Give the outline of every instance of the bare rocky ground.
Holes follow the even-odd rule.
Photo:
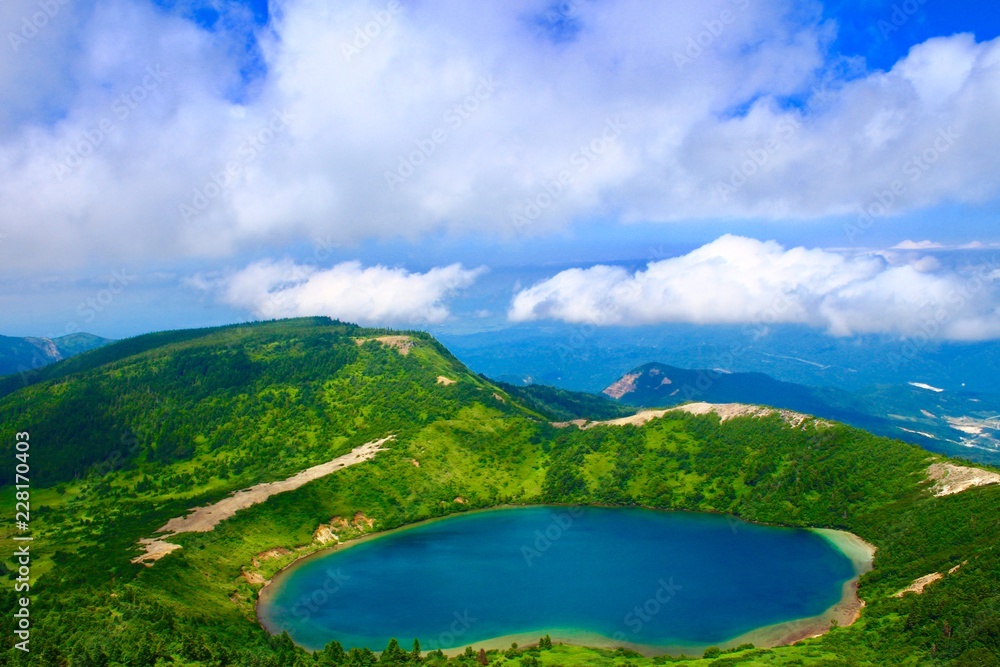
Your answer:
[[[181,546],[164,541],[177,534],[191,532],[210,532],[221,522],[231,517],[237,512],[262,502],[274,495],[296,489],[311,481],[318,479],[339,470],[374,458],[377,453],[385,449],[383,445],[395,437],[391,435],[384,438],[361,445],[350,452],[325,463],[304,470],[284,480],[260,484],[238,491],[214,504],[195,508],[186,515],[172,519],[156,532],[163,534],[156,537],[140,539],[145,552],[134,558],[132,562],[142,562],[148,566]]]
[[[929,478],[936,482],[933,488],[936,496],[945,496],[961,492],[973,487],[991,484],[1000,483],[1000,474],[995,473],[977,468],[956,465],[949,463],[935,463],[928,467]]]
[[[763,417],[778,413],[787,422],[794,426],[799,426],[810,416],[788,410],[781,410],[754,405],[737,403],[715,404],[703,402],[696,402],[661,410],[644,410],[630,416],[604,421],[590,421],[581,419],[564,422],[554,422],[553,426],[562,428],[574,425],[584,429],[605,425],[619,426],[624,425],[642,425],[654,419],[660,418],[669,412],[680,411],[698,415],[713,413],[718,414],[723,421],[742,416]],[[821,420],[816,421],[826,423]]]

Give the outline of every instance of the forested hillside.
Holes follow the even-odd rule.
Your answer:
[[[1000,485],[987,486],[944,497],[933,496],[925,470],[935,457],[915,447],[841,425],[771,416],[721,419],[675,412],[642,426],[553,427],[549,421],[607,405],[565,392],[510,392],[469,371],[428,334],[366,329],[321,317],[137,337],[52,365],[38,382],[0,398],[2,456],[10,460],[16,431],[31,433],[33,565],[31,654],[13,649],[15,595],[8,583],[0,597],[2,656],[11,665],[250,665],[264,667],[294,665],[444,664],[441,654],[415,656],[393,646],[379,657],[358,649],[346,654],[335,644],[313,656],[283,637],[269,637],[256,621],[254,604],[263,581],[302,554],[321,548],[316,531],[336,518],[353,518],[341,537],[355,536],[462,511],[514,503],[596,503],[724,512],[768,524],[844,528],[879,546],[874,571],[862,579],[860,595],[868,603],[860,622],[798,645],[714,655],[690,664],[995,665],[1000,641]],[[280,479],[391,434],[388,451],[239,512],[209,532],[181,534],[168,539],[182,547],[150,566],[130,562],[141,552],[137,542],[188,510],[259,482]],[[662,664],[672,659],[564,646],[549,647],[452,657],[453,664],[572,665]],[[918,595],[892,596],[916,578],[961,567]],[[13,493],[5,478],[2,509],[13,516]],[[2,575],[14,579],[16,563],[5,553]]]

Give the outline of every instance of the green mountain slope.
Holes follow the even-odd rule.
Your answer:
[[[626,406],[619,405],[602,396],[565,390],[543,385],[516,385],[503,382],[496,382],[497,386],[516,398],[520,402],[541,414],[551,421],[567,421],[583,418],[593,420],[611,419],[631,414],[635,411]]]
[[[281,637],[269,637],[255,621],[254,603],[262,582],[296,558],[321,548],[319,528],[338,522],[343,539],[448,514],[509,503],[597,503],[722,512],[772,524],[839,528],[854,532],[879,547],[874,572],[863,577],[858,594],[868,603],[860,622],[794,646],[742,651],[690,664],[792,665],[983,664],[1000,650],[1000,484],[945,497],[932,496],[925,471],[933,456],[907,444],[825,422],[788,423],[779,416],[729,419],[672,412],[643,426],[552,427],[551,405],[582,415],[588,403],[577,397],[536,391],[534,403],[472,373],[427,334],[373,330],[319,318],[140,336],[51,366],[45,379],[0,398],[0,455],[12,461],[15,432],[30,431],[32,479],[32,653],[13,649],[16,596],[9,584],[0,593],[1,654],[9,664],[70,665],[373,665],[370,655],[355,650],[345,662],[334,649],[313,657]],[[244,509],[209,532],[183,533],[167,539],[182,547],[148,567],[130,561],[140,554],[139,539],[151,536],[171,518],[260,482],[280,479],[391,434],[394,438],[376,457]],[[557,647],[488,658],[511,665],[651,665],[666,661],[611,651]],[[916,578],[962,566],[918,595],[892,597]],[[9,486],[2,489],[2,510],[13,517],[14,497]],[[4,568],[12,580],[17,563],[5,553]],[[386,655],[379,664],[414,664]],[[0,538],[10,545],[10,524],[0,528]],[[474,665],[474,659],[454,658],[450,663]],[[444,658],[429,657],[424,664],[443,664]]]
[[[32,424],[35,438],[47,444],[46,465],[36,472],[36,482],[46,485],[85,476],[92,467],[114,466],[150,472],[181,467],[198,480],[220,469],[234,468],[248,479],[263,470],[276,477],[322,461],[333,448],[347,449],[390,431],[415,428],[442,415],[440,375],[464,377],[449,393],[466,399],[487,390],[486,382],[470,373],[425,333],[404,333],[408,348],[401,351],[373,340],[383,333],[318,318],[266,324],[154,334],[123,341],[41,370],[37,382],[6,397],[0,405],[5,417],[0,437],[9,442],[15,424]],[[252,440],[252,451],[243,451]]]

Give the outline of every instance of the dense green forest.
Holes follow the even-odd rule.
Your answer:
[[[878,547],[874,571],[862,577],[858,593],[867,604],[859,622],[792,646],[715,651],[691,660],[690,665],[998,665],[1000,643],[1000,484],[935,498],[924,471],[938,457],[913,446],[845,426],[809,419],[793,426],[777,415],[728,419],[675,412],[642,426],[554,427],[550,422],[578,416],[616,416],[618,407],[565,391],[503,387],[471,372],[426,333],[366,329],[320,317],[142,336],[103,347],[40,370],[28,386],[0,382],[0,453],[13,462],[15,433],[30,431],[32,482],[31,654],[14,649],[16,561],[6,552],[0,575],[8,579],[0,593],[0,655],[5,664],[107,666],[193,665],[275,667],[289,665],[634,665],[666,664],[680,658],[551,644],[485,652],[473,647],[453,658],[422,652],[409,636],[384,647],[346,651],[334,641],[323,652],[307,653],[285,636],[269,636],[256,621],[255,601],[262,582],[297,557],[320,548],[313,534],[333,518],[365,515],[374,527],[356,521],[346,537],[473,509],[520,503],[594,503],[722,512],[775,525],[827,527],[850,530]],[[339,471],[238,513],[209,532],[170,537],[182,547],[150,567],[130,562],[140,553],[137,542],[185,511],[251,485],[283,478],[392,433],[396,438],[374,460]],[[920,576],[959,567],[919,595],[893,596]],[[14,516],[13,480],[5,477],[0,506]],[[5,523],[2,538],[11,545],[12,528]]]
[[[542,414],[553,421],[568,421],[578,419],[603,420],[634,414],[634,409],[617,404],[603,396],[569,391],[544,385],[533,385],[521,386],[500,382],[494,382],[497,386],[513,397],[521,404]],[[486,376],[481,376],[485,380],[490,381]]]

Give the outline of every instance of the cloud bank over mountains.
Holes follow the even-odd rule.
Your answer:
[[[285,260],[280,262],[257,262],[227,276],[213,280],[200,279],[196,286],[215,291],[220,301],[228,305],[242,308],[263,319],[324,315],[362,324],[422,324],[443,322],[449,315],[446,300],[473,283],[485,269],[468,270],[457,264],[434,268],[424,273],[380,266],[364,267],[358,262],[345,262],[326,269]]]
[[[557,321],[593,326],[629,326],[674,323],[748,325],[762,329],[773,325],[790,324],[810,326],[836,336],[875,334],[966,341],[1000,338],[1000,258],[983,252],[978,263],[949,268],[917,243],[879,253],[853,253],[801,247],[786,248],[776,242],[727,235],[683,255],[655,261],[638,270],[602,265],[564,270],[513,293],[507,313],[508,322]],[[452,300],[467,293],[487,269],[454,264],[417,272],[382,266],[364,266],[359,262],[343,262],[328,268],[284,260],[255,262],[239,270],[191,281],[222,303],[264,318],[322,315],[369,324],[439,324],[450,320]]]
[[[136,259],[229,258],[243,251],[282,247],[322,234],[346,245],[369,239],[420,238],[440,231],[503,237],[543,235],[580,219],[668,222],[726,218],[805,219],[836,215],[889,216],[946,202],[983,202],[997,196],[1000,185],[1000,40],[978,42],[968,33],[936,38],[916,46],[889,71],[868,71],[863,63],[830,53],[836,27],[811,3],[714,0],[702,3],[580,2],[558,4],[533,0],[498,3],[287,0],[275,6],[269,26],[212,31],[139,0],[63,4],[39,26],[37,2],[20,0],[0,4],[11,52],[0,61],[0,90],[7,102],[0,114],[0,201],[4,201],[2,256],[11,268],[86,266],[125,255]],[[246,31],[254,31],[259,48],[259,76],[246,78]],[[829,315],[831,330],[860,328]]]
[[[563,271],[515,294],[508,317],[519,322],[548,319],[602,326],[683,322],[701,324],[801,324],[826,330],[832,335],[881,334],[962,340],[980,340],[1000,337],[1000,309],[996,307],[1000,265],[995,258],[959,271],[940,269],[937,263],[924,257],[894,265],[882,255],[847,255],[820,249],[784,248],[777,243],[727,235],[680,257],[651,262],[643,269],[632,272],[620,267],[601,266]]]

